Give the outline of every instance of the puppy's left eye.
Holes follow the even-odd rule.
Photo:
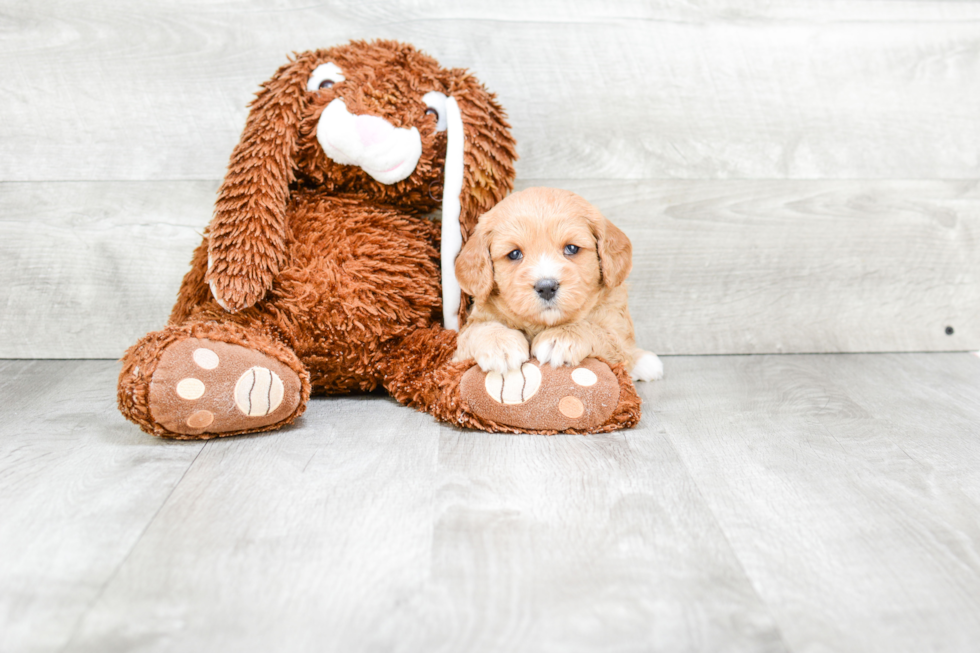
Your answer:
[[[579,247],[573,244],[569,244],[564,247],[564,254],[568,256],[576,255],[580,249]]]
[[[513,250],[507,255],[510,260],[515,261],[522,260],[523,255],[520,249]]]

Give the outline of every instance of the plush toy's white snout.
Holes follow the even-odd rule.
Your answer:
[[[359,166],[374,179],[385,184],[393,184],[406,178],[414,171],[422,152],[421,137],[414,125],[411,129],[397,128],[382,118],[368,115],[353,115],[348,111],[342,98],[332,100],[321,115],[317,127],[317,139],[326,155],[336,163]]]

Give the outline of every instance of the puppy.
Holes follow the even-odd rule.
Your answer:
[[[613,364],[626,363],[634,379],[647,381],[662,378],[664,366],[656,355],[637,348],[624,282],[632,267],[630,239],[583,198],[564,189],[532,188],[510,195],[483,216],[454,263],[461,289],[475,301],[466,324],[459,335],[455,361],[474,359],[483,370],[503,373],[518,368],[532,355],[542,364],[577,366],[587,356],[601,357]]]

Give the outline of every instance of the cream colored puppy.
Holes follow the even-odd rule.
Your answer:
[[[612,363],[625,363],[636,380],[661,379],[664,367],[656,355],[637,348],[624,282],[632,267],[632,246],[627,236],[584,199],[569,191],[546,188],[531,188],[509,196],[483,215],[455,261],[456,274],[462,290],[475,300],[465,326],[460,332],[454,361],[474,359],[483,370],[503,373],[518,368],[533,355],[541,363],[576,366],[587,356],[601,357]]]

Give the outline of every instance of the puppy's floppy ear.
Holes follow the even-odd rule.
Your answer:
[[[494,281],[492,260],[489,249],[490,245],[490,234],[485,225],[481,224],[463,246],[455,261],[455,273],[463,293],[472,296],[478,301],[485,301],[489,296],[492,290]]]
[[[251,104],[249,114],[241,139],[233,151],[226,176],[219,190],[214,216],[208,228],[208,271],[206,277],[213,295],[220,305],[230,312],[240,311],[259,301],[269,289],[285,260],[285,245],[287,230],[285,215],[290,183],[294,178],[293,162],[308,73],[313,53],[305,53],[283,67],[268,81],[264,83]]]
[[[595,237],[603,285],[612,288],[621,285],[629,274],[632,268],[632,247],[631,242],[624,232],[614,225],[593,206],[588,203],[586,214]]]
[[[461,243],[466,242],[477,227],[479,216],[493,207],[512,190],[515,173],[513,165],[517,157],[514,142],[505,113],[493,95],[472,75],[464,69],[450,69],[445,83],[450,100],[449,131],[447,144],[445,196],[443,208],[443,280],[444,322],[448,329],[465,322],[467,310],[446,271],[447,263],[453,260]],[[458,198],[448,196],[459,189]]]

